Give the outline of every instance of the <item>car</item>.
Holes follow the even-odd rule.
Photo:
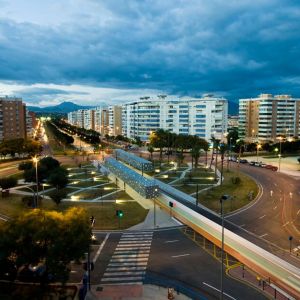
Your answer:
[[[277,171],[278,169],[278,167],[276,166],[270,165],[266,165],[265,168],[268,169],[272,170],[273,171]]]
[[[255,161],[251,161],[250,160],[249,165],[254,166],[255,166]]]
[[[240,159],[240,163],[244,163],[242,164],[247,163],[248,163],[247,159]]]
[[[266,166],[266,164],[264,163],[262,163],[261,162],[260,167],[265,168]]]

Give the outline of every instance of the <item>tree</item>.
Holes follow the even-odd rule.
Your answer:
[[[49,193],[49,197],[58,205],[62,202],[60,201],[67,197],[67,192],[64,190],[60,189],[56,189],[54,190]]]
[[[15,177],[11,176],[9,177],[5,177],[0,179],[0,185],[2,189],[2,194],[5,190],[5,192],[9,193],[9,189],[16,186],[17,184],[17,179]]]
[[[153,155],[154,149],[150,144],[147,149],[150,154],[151,162],[153,159]]]
[[[218,159],[219,149],[220,141],[219,139],[215,139],[214,143],[215,145],[216,154],[215,163],[215,181],[217,181],[217,165]]]
[[[22,170],[22,171],[31,169],[32,167],[33,169],[33,163],[32,161],[28,161],[26,162],[21,162],[18,167],[18,170]]]
[[[166,134],[165,130],[161,129],[159,129],[152,134],[151,134],[150,138],[150,142],[151,146],[155,148],[159,148],[160,156],[160,163],[162,160],[162,156],[163,148],[166,147]]]
[[[68,172],[65,168],[61,167],[57,167],[56,169],[52,170],[50,174],[47,179],[47,180],[51,185],[55,186],[57,190],[65,187],[68,183]]]
[[[89,247],[91,235],[91,228],[87,214],[85,210],[81,208],[72,208],[63,214],[59,212],[42,210],[37,209],[23,214],[7,222],[0,227],[0,263],[1,267],[0,272],[2,276],[8,272],[12,273],[11,266],[14,266],[15,271],[32,266],[42,266],[43,273],[38,276],[41,283],[47,283],[52,278],[56,281],[63,283],[67,282],[70,270],[68,266],[71,261],[81,259],[87,251]]]
[[[219,148],[220,149],[221,161],[221,180],[220,184],[222,185],[223,181],[223,175],[224,161],[224,157],[226,150],[226,145],[222,143]]]

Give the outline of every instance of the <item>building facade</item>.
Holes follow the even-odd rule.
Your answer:
[[[110,106],[108,107],[109,115],[109,132],[108,134],[112,136],[122,135],[122,106],[116,105],[112,106]]]
[[[140,137],[142,141],[148,141],[150,134],[160,128],[179,134],[183,134],[196,135],[209,141],[212,136],[222,139],[227,130],[228,101],[223,98],[216,97],[208,93],[201,98],[177,98],[164,95],[160,95],[155,98],[144,97],[138,102],[132,102],[123,105],[123,113],[122,117],[123,123],[123,134],[129,138]]]
[[[267,141],[275,141],[279,136],[288,138],[291,137],[299,137],[299,98],[293,98],[289,95],[278,95],[274,96],[271,94],[261,94],[258,98],[240,99],[239,104],[239,137],[244,139],[248,142]]]
[[[109,134],[109,113],[107,108],[97,107],[95,110],[95,131],[99,132],[102,136],[103,135]]]
[[[9,97],[0,97],[0,141],[19,138],[26,138],[26,105],[23,103],[21,98]]]
[[[27,137],[31,137],[30,138],[34,137],[34,135],[35,129],[37,125],[37,121],[35,113],[30,111],[26,111],[26,131]]]

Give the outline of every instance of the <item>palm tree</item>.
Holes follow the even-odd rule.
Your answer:
[[[242,153],[242,149],[243,149],[245,144],[244,140],[240,139],[239,138],[236,142],[236,144],[239,148],[238,164],[238,168],[237,177],[239,176],[240,162],[241,155]]]
[[[152,162],[153,159],[153,155],[154,149],[150,144],[147,149],[150,154],[150,158]]]
[[[160,154],[160,163],[162,162],[162,158],[163,148],[166,147],[167,143],[166,142],[166,134],[165,130],[161,129],[159,129],[153,133],[150,137],[150,145],[155,148],[159,148]]]
[[[219,139],[215,139],[215,146],[216,152],[215,167],[215,181],[217,181],[217,164],[219,149],[220,141]]]
[[[215,142],[216,140],[214,136],[211,137],[212,146],[212,150],[211,148],[212,152],[210,164],[210,167],[209,168],[211,169],[213,158],[214,158],[213,155],[215,147]]]
[[[191,153],[192,157],[195,161],[194,165],[197,170],[198,164],[198,163],[200,155],[201,148],[199,144],[198,146],[197,144],[192,148]]]
[[[220,184],[222,185],[223,179],[223,175],[224,159],[224,155],[226,151],[226,146],[223,144],[221,144],[219,148],[220,148],[221,160],[221,180]]]

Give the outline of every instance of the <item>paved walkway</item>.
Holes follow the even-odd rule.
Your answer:
[[[152,300],[163,300],[168,299],[168,290],[169,289],[151,285],[126,285],[120,286],[115,285],[111,286],[105,286],[103,291],[96,291],[96,287],[92,287],[91,293],[88,293],[85,299],[88,300],[94,300],[98,299],[105,300],[147,300],[147,299]],[[178,294],[174,292],[174,300],[184,300],[191,299],[182,294]]]

